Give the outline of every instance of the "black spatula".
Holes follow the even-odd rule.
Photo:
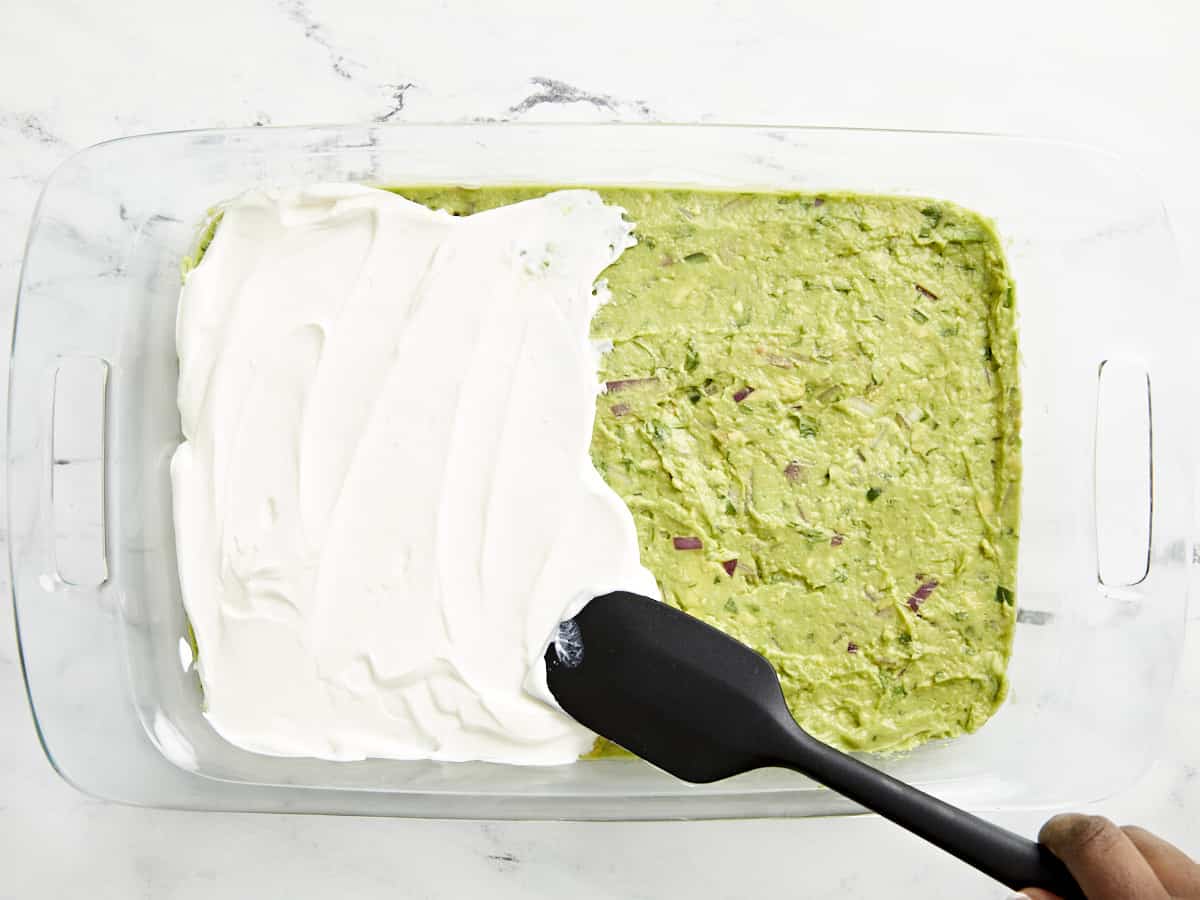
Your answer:
[[[1084,896],[1062,863],[1046,848],[930,796],[814,739],[799,727],[786,706],[776,674],[768,662],[750,648],[689,615],[639,595],[619,592],[595,598],[573,619],[563,623],[545,656],[550,690],[566,712],[591,729],[677,777],[690,782],[707,783],[761,767],[782,767],[796,770],[930,842],[1011,888],[1042,887],[1070,899]]]

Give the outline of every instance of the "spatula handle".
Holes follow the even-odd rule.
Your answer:
[[[780,754],[780,764],[800,772],[917,835],[1014,890],[1029,887],[1044,888],[1067,900],[1083,900],[1083,893],[1062,862],[1045,847],[952,806],[824,744],[796,729],[795,744],[791,751]]]

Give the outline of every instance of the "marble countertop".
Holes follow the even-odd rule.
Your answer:
[[[7,9],[0,35],[0,302],[7,331],[26,230],[42,181],[69,154],[100,140],[142,132],[214,126],[478,119],[728,121],[1013,132],[1085,141],[1116,151],[1140,168],[1165,199],[1186,261],[1200,253],[1200,106],[1200,58],[1194,52],[1200,6],[1187,0],[1107,4],[1018,0],[973,12],[971,6],[937,0],[900,4],[854,0],[839,4],[612,1],[583,18],[570,3],[534,1],[494,9],[455,0],[398,4],[372,0],[210,0],[202,5],[133,0],[114,5],[48,0]],[[129,808],[89,799],[58,779],[40,753],[24,693],[8,603],[0,606],[0,898],[326,897],[500,898],[569,892],[573,897],[1002,897],[1007,892],[873,816],[818,820],[624,824],[513,824],[178,812]],[[1161,758],[1135,787],[1089,808],[1121,821],[1141,823],[1200,856],[1200,609],[1194,603]],[[996,815],[1008,827],[1033,835],[1047,811]]]

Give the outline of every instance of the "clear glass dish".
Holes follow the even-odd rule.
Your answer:
[[[1176,292],[1179,270],[1163,206],[1118,159],[1068,144],[980,135],[724,126],[463,124],[250,129],[148,135],[101,144],[72,158],[51,177],[36,212],[22,274],[11,371],[8,457],[10,558],[23,664],[42,743],[56,770],[83,791],[114,800],[155,806],[439,817],[617,819],[803,816],[855,811],[856,807],[792,773],[766,770],[705,787],[684,785],[636,760],[602,760],[555,768],[383,761],[347,763],[271,758],[243,752],[218,738],[201,714],[198,678],[180,663],[185,624],[177,584],[168,463],[179,436],[174,328],[180,266],[210,205],[252,186],[347,180],[381,184],[609,184],[904,193],[951,199],[996,219],[1018,286],[1023,361],[1025,490],[1018,598],[1021,607],[1007,704],[979,733],[874,763],[953,802],[974,808],[1014,808],[1080,802],[1118,791],[1153,761],[1182,644],[1191,551],[1193,391],[1187,368],[1194,313]]]

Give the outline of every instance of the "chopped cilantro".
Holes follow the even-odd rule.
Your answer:
[[[819,428],[817,422],[811,417],[805,415],[792,413],[792,417],[796,423],[800,436],[805,437],[814,437],[818,434]]]

